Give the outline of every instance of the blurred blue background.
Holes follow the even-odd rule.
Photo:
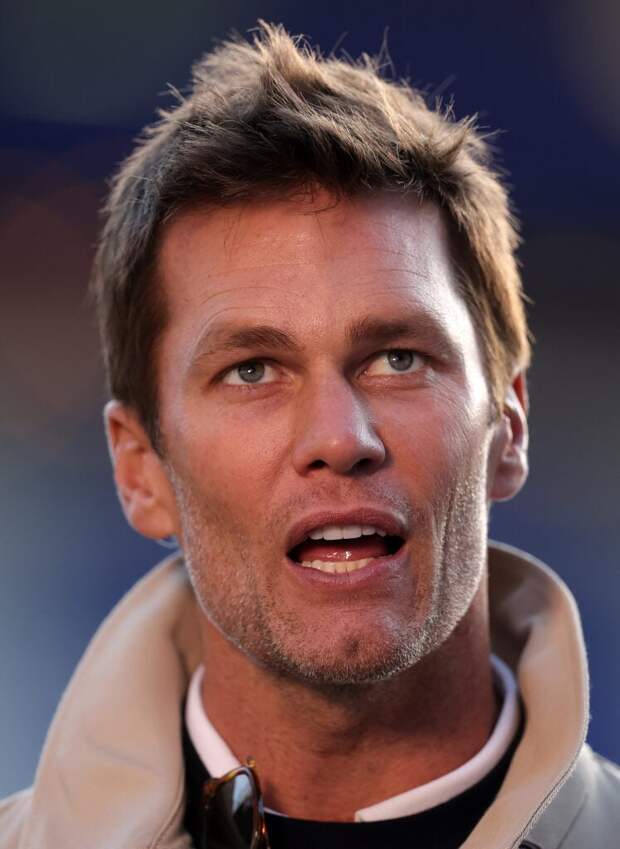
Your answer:
[[[620,71],[620,4],[602,1],[453,3],[425,0],[294,3],[290,0],[204,2],[200,0],[109,2],[5,2],[0,31],[0,148],[2,309],[0,313],[0,379],[2,384],[0,526],[0,796],[29,784],[56,703],[93,631],[124,591],[166,552],[129,531],[116,503],[101,424],[101,408],[105,399],[94,317],[84,297],[105,180],[156,107],[166,105],[165,84],[186,85],[191,62],[233,28],[245,32],[259,17],[284,23],[290,31],[306,33],[327,52],[339,42],[350,55],[379,51],[386,26],[395,70],[433,95],[454,96],[457,117],[478,111],[482,125],[499,129],[500,163],[509,173],[526,240],[520,254],[537,345],[531,379],[532,475],[519,499],[494,509],[492,535],[530,550],[554,567],[572,587],[583,616],[592,672],[592,745],[620,761],[620,631],[617,620],[620,591],[618,502],[620,395],[619,321]]]

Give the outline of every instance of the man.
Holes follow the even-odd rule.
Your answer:
[[[367,847],[601,849],[617,845],[619,772],[584,745],[588,712],[587,669],[577,612],[567,588],[547,568],[513,549],[486,546],[489,505],[517,494],[526,479],[528,338],[514,253],[516,239],[504,189],[489,165],[487,147],[473,125],[430,110],[413,89],[381,80],[374,67],[321,58],[277,28],[263,25],[253,43],[227,42],[196,65],[192,92],[150,129],[115,179],[96,263],[95,280],[111,394],[104,416],[119,496],[130,525],[149,538],[177,537],[181,551],[141,580],[105,621],[75,673],[54,719],[33,787],[8,799],[0,810],[2,849],[189,847]],[[249,827],[233,820],[258,776]]]

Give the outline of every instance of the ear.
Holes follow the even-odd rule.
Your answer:
[[[176,504],[173,491],[163,465],[135,411],[119,402],[114,400],[107,403],[104,409],[105,428],[118,496],[129,524],[142,535],[153,539],[164,538],[176,532]]]
[[[507,389],[500,419],[495,425],[495,430],[489,455],[488,480],[488,499],[494,501],[508,500],[518,493],[524,484],[528,474],[528,431],[527,416],[529,405],[525,373],[519,372]]]

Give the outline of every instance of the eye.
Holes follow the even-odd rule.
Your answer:
[[[413,373],[421,369],[424,365],[425,361],[423,356],[415,351],[408,349],[393,349],[379,353],[366,371],[367,374],[382,375]]]
[[[248,385],[266,383],[273,378],[273,374],[274,369],[262,360],[251,360],[237,365],[228,370],[225,374],[222,382],[231,385]]]

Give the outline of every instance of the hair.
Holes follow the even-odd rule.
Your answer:
[[[384,190],[435,201],[448,215],[454,244],[454,261],[460,287],[478,333],[494,410],[501,410],[505,392],[516,371],[529,365],[530,349],[520,277],[514,255],[518,244],[517,227],[501,177],[492,165],[490,144],[472,117],[456,121],[450,108],[437,103],[430,109],[422,93],[405,82],[383,77],[380,59],[364,55],[357,61],[323,55],[301,38],[291,37],[282,27],[261,22],[249,42],[238,35],[222,43],[195,64],[187,96],[175,91],[175,107],[159,111],[159,120],[144,129],[135,149],[116,173],[103,213],[104,223],[94,265],[92,285],[97,301],[105,366],[111,395],[135,410],[156,449],[160,450],[156,359],[157,345],[166,326],[166,305],[156,267],[158,240],[162,225],[183,208],[198,203],[214,206],[259,199],[284,198],[317,185],[340,197]]]

